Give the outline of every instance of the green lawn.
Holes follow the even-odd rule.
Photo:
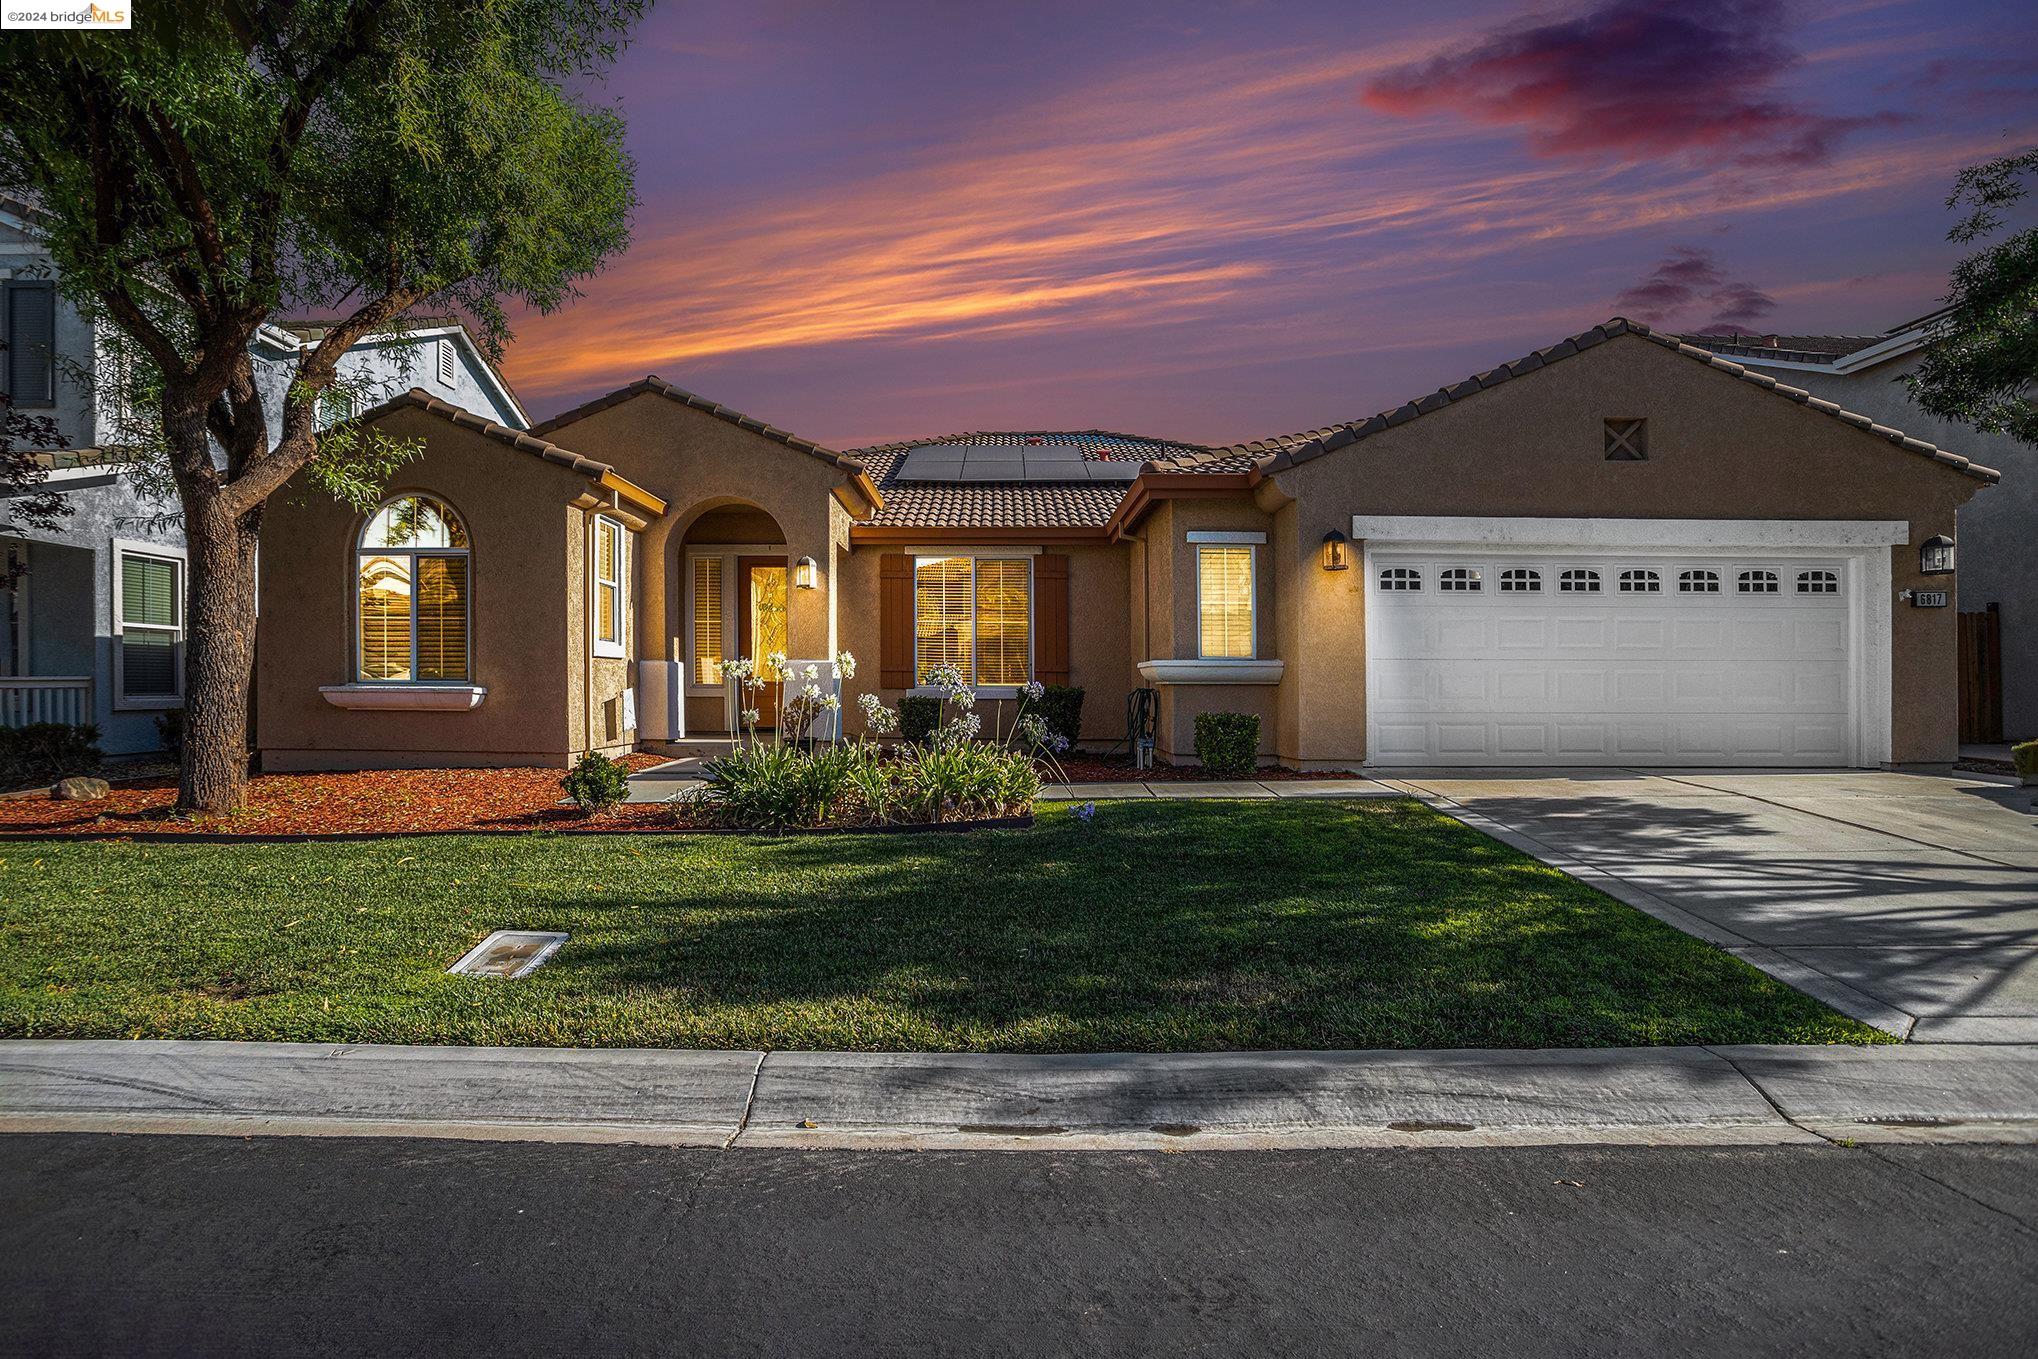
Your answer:
[[[104,1036],[512,1044],[1038,1051],[1520,1046],[1876,1041],[1882,1036],[1743,964],[1411,801],[1101,804],[1091,825],[1055,807],[1030,831],[770,839],[678,836],[439,838],[305,845],[23,842],[0,844],[0,1036]],[[549,965],[520,982],[449,977],[442,970],[493,927],[561,929],[573,937]]]

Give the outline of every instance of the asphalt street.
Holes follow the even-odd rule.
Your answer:
[[[72,1135],[0,1137],[0,1353],[40,1355],[515,1354],[1443,1354],[2028,1355],[2038,1351],[2038,1147],[1594,1148],[1208,1153],[698,1151],[536,1143]]]

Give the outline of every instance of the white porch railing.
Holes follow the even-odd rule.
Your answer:
[[[92,722],[94,715],[91,677],[0,677],[0,727],[19,728],[35,723],[85,724]]]

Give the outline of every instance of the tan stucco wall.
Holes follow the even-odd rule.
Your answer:
[[[1365,718],[1362,572],[1324,573],[1315,563],[1324,532],[1349,529],[1352,514],[1909,520],[1912,542],[1891,551],[1893,589],[1948,587],[1919,577],[1917,545],[1937,533],[1953,533],[1956,508],[1983,485],[1973,478],[1638,337],[1621,337],[1277,475],[1274,488],[1297,502],[1280,513],[1281,578],[1296,587],[1277,608],[1289,666],[1279,752],[1288,762],[1347,763],[1364,754]],[[1892,754],[1897,763],[1949,761],[1957,752],[1955,609],[1922,610],[1894,601]],[[1601,424],[1607,417],[1649,419],[1649,461],[1607,462]]]
[[[328,705],[318,688],[352,681],[355,595],[354,551],[364,517],[298,480],[271,500],[264,522],[257,666],[257,739],[267,769],[440,765],[564,765],[575,748],[569,644],[577,625],[578,515],[569,503],[589,488],[585,478],[419,411],[398,410],[381,423],[391,438],[423,440],[424,454],[398,471],[387,494],[417,491],[440,496],[465,520],[471,540],[473,680],[489,690],[478,709],[456,713],[349,711]]]

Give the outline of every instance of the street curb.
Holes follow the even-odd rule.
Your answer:
[[[1660,1048],[1054,1055],[463,1048],[273,1043],[33,1039],[0,1042],[0,1132],[447,1138],[706,1147],[1012,1150],[1211,1150],[1579,1145],[1727,1146],[1893,1142],[2038,1142],[2038,1046]]]

